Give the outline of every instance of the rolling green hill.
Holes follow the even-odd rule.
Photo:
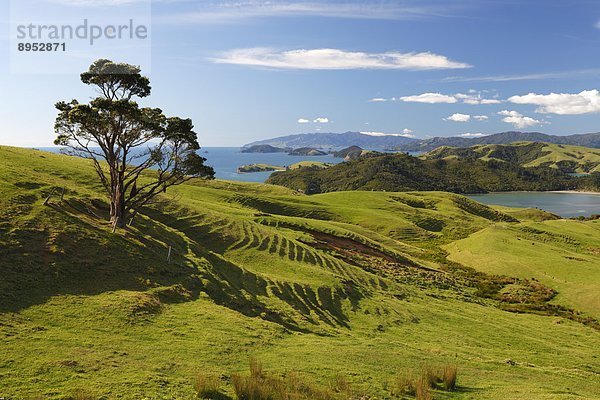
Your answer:
[[[559,170],[542,167],[525,168],[513,163],[493,160],[487,161],[471,158],[454,158],[434,160],[425,160],[405,154],[394,154],[374,155],[339,164],[325,170],[305,168],[299,170],[276,172],[269,177],[267,183],[280,185],[309,194],[337,191],[356,190],[411,191],[413,190],[444,191],[469,194],[498,191],[537,190],[564,190],[576,188],[580,183]]]
[[[431,160],[442,159],[462,158],[477,159],[485,161],[493,160],[507,162],[516,163],[524,167],[549,167],[561,170],[568,173],[587,173],[600,172],[600,150],[577,146],[532,142],[520,142],[506,145],[479,145],[467,148],[441,147],[423,155],[422,158]]]
[[[235,373],[246,373],[249,356],[257,357],[274,377],[286,375],[327,389],[328,395],[313,398],[415,398],[395,390],[398,378],[427,366],[458,365],[458,388],[452,392],[439,386],[432,392],[435,399],[592,399],[597,397],[599,332],[597,299],[578,297],[577,293],[598,289],[598,275],[591,272],[585,283],[579,275],[567,278],[559,267],[590,271],[600,263],[597,238],[600,221],[556,221],[552,215],[532,210],[495,210],[458,195],[439,192],[340,192],[308,196],[277,186],[219,181],[195,181],[169,190],[158,202],[143,209],[129,228],[112,233],[106,216],[106,205],[90,164],[84,160],[32,150],[0,147],[0,397],[47,399],[197,399],[194,387],[206,373],[217,378],[219,399],[234,398]],[[503,266],[483,265],[460,252],[488,243],[487,231],[501,230],[502,254],[553,255],[527,272]],[[495,248],[477,254],[486,260]],[[536,245],[524,248],[523,236]],[[557,279],[542,279],[542,274],[553,274]]]

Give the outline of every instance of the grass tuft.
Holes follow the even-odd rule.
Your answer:
[[[99,398],[89,391],[84,389],[77,389],[73,391],[73,395],[68,399],[72,400],[96,400]]]
[[[244,376],[237,374],[232,375],[232,382],[237,400],[338,400],[351,398],[350,390],[350,386],[346,379],[343,375],[337,375],[332,381],[335,385],[335,389],[326,389],[315,386],[302,381],[298,374],[293,371],[289,373],[284,377],[280,377],[270,374],[265,373],[260,362],[254,358],[251,358],[250,367],[251,372],[249,376]]]
[[[442,377],[444,388],[449,391],[452,391],[456,389],[458,368],[456,364],[449,364],[444,366],[443,373],[443,379]]]
[[[262,363],[255,358],[256,357],[251,357],[250,360],[250,375],[252,378],[259,379],[264,377],[263,372]]]
[[[432,400],[431,385],[431,381],[426,374],[422,374],[415,382],[415,396],[416,400]]]
[[[218,399],[224,397],[220,391],[220,382],[218,377],[201,372],[195,376],[194,381],[194,388],[198,399]]]
[[[330,388],[333,392],[340,393],[350,393],[351,389],[350,383],[348,381],[345,375],[341,373],[337,373],[331,380],[330,384]]]
[[[393,396],[402,398],[408,395],[413,396],[417,399],[431,399],[433,390],[443,389],[447,391],[452,391],[456,389],[457,385],[457,373],[458,369],[455,364],[446,364],[440,367],[429,365],[424,365],[419,375],[415,377],[412,371],[399,371],[393,378],[390,385],[390,392]]]
[[[391,394],[397,397],[400,397],[404,395],[415,395],[415,380],[412,372],[407,372],[399,371],[393,378],[390,386],[390,390]]]

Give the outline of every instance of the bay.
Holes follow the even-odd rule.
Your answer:
[[[562,217],[568,218],[584,216],[590,216],[594,214],[600,214],[600,194],[592,194],[576,192],[508,192],[504,193],[493,193],[473,195],[469,195],[470,198],[481,203],[489,205],[496,205],[520,208],[536,208],[556,214]]]

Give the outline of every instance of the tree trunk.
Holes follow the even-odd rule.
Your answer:
[[[114,213],[111,217],[111,223],[113,226],[113,231],[117,228],[123,228],[127,225],[126,223],[126,219],[124,211],[118,208],[116,208]]]
[[[113,232],[117,228],[123,228],[127,225],[126,216],[125,197],[123,191],[123,185],[118,184],[114,185],[111,202],[111,222],[113,226]]]

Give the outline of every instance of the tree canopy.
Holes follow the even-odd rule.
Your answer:
[[[139,67],[101,59],[93,63],[87,71],[81,74],[82,83],[96,87],[100,95],[85,105],[75,100],[55,104],[59,112],[55,124],[56,144],[67,148],[69,153],[92,160],[100,180],[110,199],[110,216],[114,228],[125,226],[129,217],[169,187],[194,178],[214,178],[214,170],[205,164],[206,160],[196,153],[200,148],[192,120],[178,117],[166,117],[160,108],[141,107],[134,99],[148,97],[151,92],[149,79],[142,75]]]

